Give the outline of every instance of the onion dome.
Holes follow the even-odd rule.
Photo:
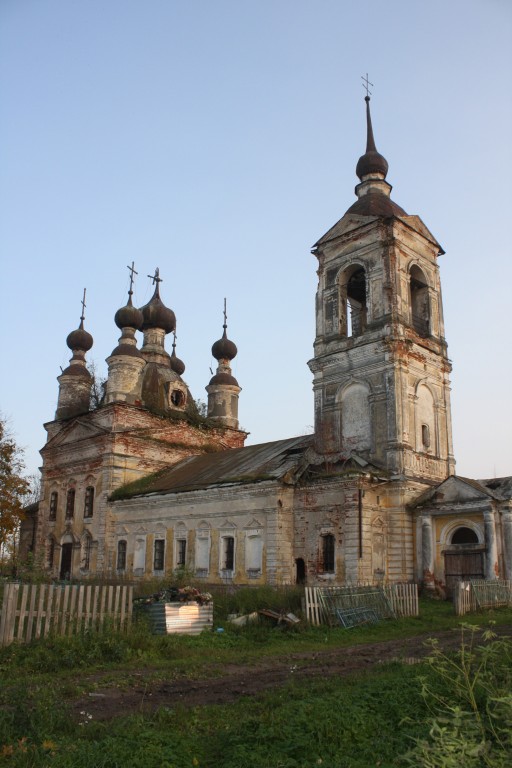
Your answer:
[[[183,374],[185,370],[185,365],[183,361],[177,357],[175,349],[176,349],[176,335],[174,332],[174,336],[172,348],[172,353],[170,359],[170,366],[173,371],[179,376]]]
[[[227,322],[226,303],[226,299],[224,299],[224,314],[223,337],[214,343],[211,350],[213,356],[217,361],[224,360],[231,361],[237,354],[237,348],[235,344],[227,338]]]
[[[215,374],[210,380],[209,385],[226,385],[239,386],[238,381],[229,372],[223,371]]]
[[[73,331],[67,336],[66,343],[68,347],[71,351],[80,351],[85,353],[91,349],[93,345],[93,336],[84,329],[84,318],[82,315],[79,328]]]
[[[370,97],[366,95],[365,99],[366,103],[367,129],[367,144],[365,154],[359,158],[356,168],[356,173],[361,181],[365,175],[376,174],[382,175],[385,179],[388,171],[388,164],[386,160],[381,154],[377,152],[374,139],[371,120],[370,109],[369,105]]]
[[[117,310],[114,319],[115,323],[119,329],[127,328],[131,328],[135,330],[140,330],[143,323],[143,315],[141,310],[133,306],[131,294],[128,300],[127,305]]]
[[[174,312],[165,306],[160,297],[159,292],[159,283],[161,280],[159,277],[159,270],[157,269],[155,275],[152,279],[156,285],[153,296],[149,303],[142,307],[140,311],[142,312],[143,320],[140,330],[146,330],[154,328],[164,330],[166,334],[174,331],[176,324],[176,318]]]

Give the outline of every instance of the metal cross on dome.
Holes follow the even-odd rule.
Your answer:
[[[83,293],[83,298],[81,302],[82,308],[82,314],[80,319],[83,322],[85,318],[85,311],[86,305],[85,301],[86,297],[86,288],[84,288]]]
[[[133,289],[134,275],[138,275],[138,273],[135,269],[134,266],[134,262],[133,260],[131,266],[132,267],[128,266],[127,267],[130,273],[130,284],[129,295],[133,295]]]
[[[374,87],[374,84],[369,81],[368,77],[368,73],[367,72],[365,76],[360,76],[363,81],[363,87],[365,88],[367,97],[371,96],[372,95],[370,89],[369,91],[369,86]]]
[[[153,280],[153,285],[156,283],[158,287],[159,282],[163,282],[163,279],[159,277],[159,270],[158,266],[155,270],[155,275],[148,275],[149,278]]]

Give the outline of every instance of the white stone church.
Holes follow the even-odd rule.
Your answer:
[[[315,434],[245,447],[246,433],[238,428],[238,400],[241,389],[229,366],[238,351],[225,330],[211,350],[219,365],[207,388],[208,415],[200,415],[183,377],[185,368],[173,345],[171,355],[165,350],[165,337],[175,330],[175,315],[161,300],[158,269],[153,279],[156,293],[146,307],[134,308],[131,287],[127,304],[114,315],[122,336],[108,359],[108,376],[102,401],[91,408],[91,380],[85,357],[94,342],[83,323],[66,338],[73,358],[60,376],[56,418],[45,425],[49,438],[41,452],[43,497],[23,522],[21,552],[32,551],[53,577],[78,579],[97,574],[130,578],[169,577],[176,568],[185,567],[206,583],[269,584],[419,581],[427,589],[448,589],[460,578],[512,578],[512,477],[475,480],[456,476],[452,444],[449,377],[451,369],[445,341],[438,260],[444,250],[418,215],[410,215],[391,199],[387,160],[376,150],[367,95],[367,147],[357,164],[356,201],[312,249],[319,262],[314,353],[308,364],[313,375]],[[144,334],[139,349],[136,332]]]

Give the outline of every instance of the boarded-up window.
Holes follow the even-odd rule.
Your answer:
[[[199,529],[196,536],[196,544],[195,565],[196,571],[201,571],[204,576],[209,570],[210,548],[210,533],[208,529]]]
[[[246,547],[245,556],[246,570],[250,572],[261,572],[262,566],[262,562],[263,544],[261,534],[248,534],[246,537]]]
[[[343,391],[341,401],[341,426],[343,447],[348,448],[361,450],[370,448],[371,442],[370,411],[367,387],[361,383],[356,382],[351,384]]]

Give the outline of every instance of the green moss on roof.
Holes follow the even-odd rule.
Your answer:
[[[169,469],[166,467],[158,471],[147,475],[136,480],[121,486],[112,492],[109,498],[109,501],[114,501],[131,498],[131,497],[142,494],[147,491],[148,487],[165,472]]]

